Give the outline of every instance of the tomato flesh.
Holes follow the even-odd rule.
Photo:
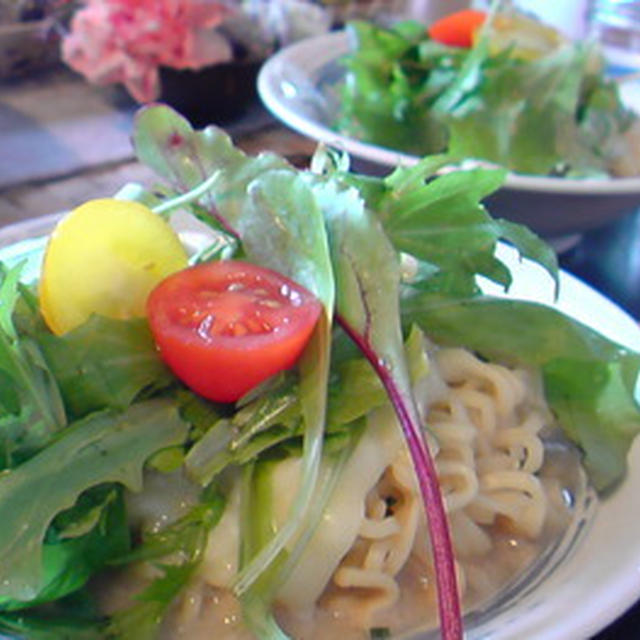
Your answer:
[[[152,291],[146,304],[149,323],[161,356],[178,378],[200,395],[217,402],[234,402],[267,378],[294,365],[308,341],[323,307],[310,292],[277,272],[245,262],[228,260],[206,263],[188,268],[169,276]]]

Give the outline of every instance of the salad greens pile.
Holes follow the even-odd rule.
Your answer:
[[[623,135],[636,117],[621,102],[616,83],[603,74],[604,63],[596,43],[588,41],[567,42],[535,57],[519,54],[518,45],[495,46],[496,41],[505,40],[494,20],[488,19],[470,49],[448,46],[430,38],[421,22],[408,21],[385,27],[362,21],[350,22],[347,27],[351,51],[339,61],[346,71],[337,88],[337,114],[333,127],[360,140],[419,156],[447,152],[458,161],[471,158],[489,161],[519,173],[576,177],[602,177],[610,174],[612,161],[628,150]],[[532,39],[533,35],[524,33],[523,40]],[[519,24],[516,17],[512,30],[516,31]],[[519,28],[528,30],[529,21]]]
[[[541,368],[548,400],[567,436],[581,446],[590,480],[600,491],[612,490],[625,474],[627,450],[640,428],[640,418],[633,393],[640,366],[640,357],[547,306],[482,295],[477,275],[509,288],[511,272],[494,254],[498,240],[506,240],[557,278],[554,253],[526,228],[489,216],[480,201],[502,184],[504,170],[478,169],[435,175],[451,158],[438,155],[379,179],[349,173],[348,159],[319,148],[308,171],[297,170],[273,153],[247,157],[216,126],[195,132],[186,120],[165,106],[150,106],[137,115],[134,140],[138,158],[156,171],[163,183],[150,191],[134,185],[122,191],[168,215],[177,204],[211,229],[211,246],[193,260],[237,257],[270,267],[303,284],[322,301],[325,311],[296,370],[275,376],[232,406],[215,404],[196,396],[171,375],[158,357],[145,319],[115,320],[94,316],[86,324],[60,337],[52,334],[41,319],[33,283],[21,282],[21,265],[0,267],[0,521],[0,631],[28,639],[154,638],[172,601],[197,570],[209,533],[221,517],[227,497],[224,475],[239,474],[247,497],[241,529],[241,570],[234,586],[249,625],[260,638],[287,638],[269,611],[274,596],[321,518],[323,507],[363,429],[368,411],[391,401],[407,437],[423,496],[430,501],[431,539],[447,535],[431,464],[411,394],[411,375],[417,364],[418,327],[436,342],[463,345],[488,358]],[[127,493],[144,491],[145,473],[186,474],[199,496],[185,514],[159,531],[133,530],[127,514]],[[154,563],[159,574],[128,608],[108,618],[98,610],[91,578],[142,561]],[[271,499],[266,488],[273,461],[288,456],[302,457],[301,483],[287,523],[274,536],[270,528]],[[451,559],[444,546],[439,558],[444,637],[459,637]]]

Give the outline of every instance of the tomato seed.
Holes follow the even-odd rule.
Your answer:
[[[251,333],[255,334],[262,333],[264,329],[261,323],[257,319],[253,318],[246,318],[245,323]]]
[[[248,328],[244,325],[240,323],[236,323],[233,327],[233,335],[237,337],[240,337],[248,334]]]
[[[278,309],[282,307],[282,303],[272,298],[268,298],[266,299],[262,299],[257,301],[257,304],[273,309]]]

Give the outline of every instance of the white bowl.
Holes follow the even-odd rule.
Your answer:
[[[331,89],[344,73],[337,60],[350,50],[346,31],[338,31],[301,41],[279,51],[264,64],[258,76],[258,92],[265,105],[274,116],[293,129],[311,138],[350,153],[354,170],[381,175],[400,165],[410,166],[419,161],[419,157],[360,141],[332,130],[331,123],[337,111],[336,97]],[[599,179],[570,179],[509,173],[503,188],[485,201],[493,215],[525,224],[543,236],[552,237],[582,232],[602,225],[635,211],[640,205],[640,177]]]
[[[473,613],[466,619],[468,640],[512,640],[516,638],[554,640],[584,640],[606,627],[640,598],[640,521],[636,508],[640,485],[640,438],[637,438],[629,457],[629,474],[607,499],[596,500],[591,492],[586,492],[578,502],[574,519],[567,533],[541,560],[534,572],[530,572],[506,594],[502,595],[485,610]],[[502,245],[499,249],[501,259],[508,263],[514,275],[514,282],[508,297],[531,300],[557,307],[563,312],[595,328],[608,337],[632,349],[640,350],[640,329],[635,321],[610,301],[571,275],[561,271],[559,299],[554,300],[551,278],[541,268],[527,261],[519,261],[514,250]],[[0,260],[13,264],[25,261],[24,279],[31,280],[37,276],[47,237],[60,217],[49,216],[0,228]],[[197,241],[197,228],[180,228],[184,242],[191,244]],[[489,293],[500,294],[498,290],[485,286]]]

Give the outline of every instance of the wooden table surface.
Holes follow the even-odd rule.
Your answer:
[[[42,180],[29,181],[0,189],[0,226],[35,217],[70,209],[89,199],[113,195],[121,187],[128,182],[138,182],[150,187],[155,181],[153,174],[150,170],[133,159],[128,159],[73,172],[69,175]],[[291,158],[295,161],[310,156],[315,147],[314,143],[274,122],[270,122],[260,129],[234,138],[234,142],[247,153],[254,154],[264,150],[270,150]]]

